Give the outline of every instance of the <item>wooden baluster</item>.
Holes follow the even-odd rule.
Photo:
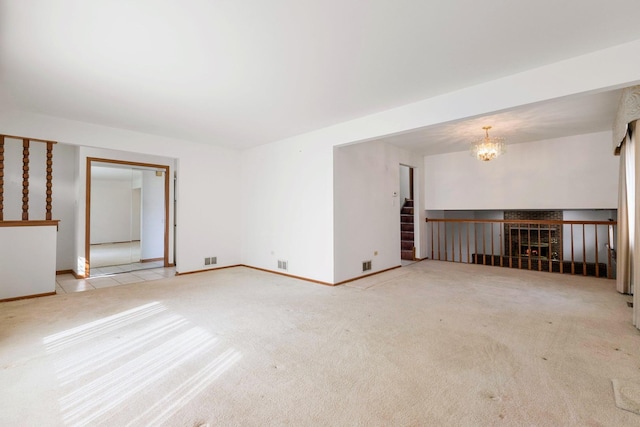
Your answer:
[[[508,233],[508,241],[509,247],[508,245],[509,261],[509,267],[512,268],[513,266],[513,260],[512,247],[513,249],[512,240],[512,234],[511,229],[512,231],[512,226],[509,226],[507,231]]]
[[[3,211],[4,203],[3,205],[4,197],[4,143],[5,139],[4,135],[0,135],[0,221],[3,221]]]
[[[610,279],[612,278],[612,270],[611,272],[612,266],[611,245],[612,241],[611,243],[612,232],[609,230],[612,230],[613,225],[610,225],[606,228],[608,228],[607,237],[608,244],[607,251],[607,278]]]
[[[484,223],[482,223],[482,239],[483,259],[483,265],[487,265],[486,260],[486,238],[485,233],[486,227]]]
[[[503,249],[504,231],[504,226],[502,223],[500,230],[501,230],[500,235],[499,243],[500,253],[500,266],[503,267],[504,267],[504,253]]]
[[[575,274],[574,252],[574,241],[573,224],[570,225],[571,235],[571,273],[572,275]]]
[[[462,263],[462,229],[461,231],[462,225],[459,226],[458,232],[459,254],[459,262]]]
[[[583,250],[583,275],[586,276],[587,274],[586,252],[586,248],[585,229],[585,225],[583,222],[582,227],[582,232],[583,244],[582,242]]]
[[[599,274],[599,266],[598,247],[598,224],[594,225],[595,231],[595,269],[596,277],[600,277]]]
[[[477,239],[478,241],[477,234],[477,222],[474,222],[474,246],[475,252],[474,257],[475,255],[474,263],[479,264],[478,244]]]
[[[518,233],[518,269],[522,269],[522,231],[519,226],[522,224],[518,224],[518,229],[517,227]]]
[[[430,228],[431,246],[431,259],[435,259],[434,256],[434,237],[433,222],[430,222]]]
[[[46,161],[46,220],[52,220],[52,174],[53,142],[47,142]]]
[[[538,224],[538,271],[542,271],[542,265],[541,246],[541,224]]]
[[[527,226],[527,235],[528,243],[527,241],[528,261],[528,269],[532,271],[532,261],[531,240],[531,225],[530,222]]]
[[[490,225],[491,235],[491,248],[492,252],[491,256],[492,266],[496,265],[495,264],[494,251],[494,224],[493,221]]]
[[[564,225],[560,225],[556,227],[554,227],[557,233],[559,261],[560,271],[561,274],[565,273],[564,272],[564,239],[563,241],[564,232],[563,234],[564,229]]]
[[[444,245],[445,261],[448,261],[448,256],[447,237],[447,222],[444,222]]]
[[[470,246],[471,240],[471,234],[469,231],[469,223],[467,223],[467,264],[471,263],[471,244]]]
[[[451,235],[452,243],[451,241],[452,247],[452,262],[455,262],[455,243],[456,227],[456,223],[452,223],[452,237]]]
[[[440,222],[438,222],[438,261],[440,261],[443,259],[441,258],[440,257],[440,224],[443,224]]]
[[[549,225],[548,234],[548,262],[549,272],[552,272],[553,257],[552,255],[553,251],[552,240],[552,236],[551,231],[552,227],[553,226]]]
[[[22,220],[29,220],[29,155],[29,140],[25,138],[23,141],[23,180],[22,215]]]

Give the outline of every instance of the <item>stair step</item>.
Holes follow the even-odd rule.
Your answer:
[[[414,209],[415,208],[411,207],[404,206],[401,211],[401,214],[413,215],[414,213]]]
[[[402,214],[401,217],[401,223],[412,223],[414,222],[414,218],[413,215],[406,215]]]
[[[401,223],[401,231],[406,231],[413,232],[414,230],[414,224],[412,223]]]
[[[401,240],[405,240],[412,241],[414,240],[414,233],[412,232],[408,232],[402,231],[401,234]]]
[[[401,253],[401,259],[404,260],[414,260],[414,255],[413,250],[402,250]]]
[[[401,241],[401,249],[404,250],[413,250],[414,244],[414,242],[412,241]]]
[[[414,206],[413,202],[414,204],[413,200],[407,199],[406,199],[403,205],[405,207],[412,207]]]

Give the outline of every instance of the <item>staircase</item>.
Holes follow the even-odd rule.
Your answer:
[[[401,226],[401,260],[415,260],[414,235],[414,209],[413,200],[406,199],[401,210],[400,218]]]

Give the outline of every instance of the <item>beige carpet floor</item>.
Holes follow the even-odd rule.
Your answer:
[[[486,426],[640,426],[640,415],[615,407],[612,379],[631,382],[640,380],[640,334],[631,324],[630,297],[616,293],[611,280],[430,261],[425,261],[338,287],[328,287],[241,267],[77,293],[0,304],[0,426],[102,425],[107,426],[291,425],[300,426]]]

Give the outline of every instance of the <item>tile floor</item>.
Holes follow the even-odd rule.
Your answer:
[[[92,277],[85,279],[77,279],[71,274],[62,274],[56,276],[56,292],[59,294],[94,290],[100,288],[157,280],[175,276],[175,267],[165,268],[152,267],[142,270],[128,272],[116,271],[111,273],[105,272],[99,275],[92,268]]]
[[[155,261],[151,262],[147,262],[143,263],[138,262],[134,263],[119,265],[114,265],[102,267],[92,267],[90,270],[90,274],[91,278],[105,276],[127,272],[131,272],[139,270],[159,269],[163,268],[164,262],[162,261]]]

